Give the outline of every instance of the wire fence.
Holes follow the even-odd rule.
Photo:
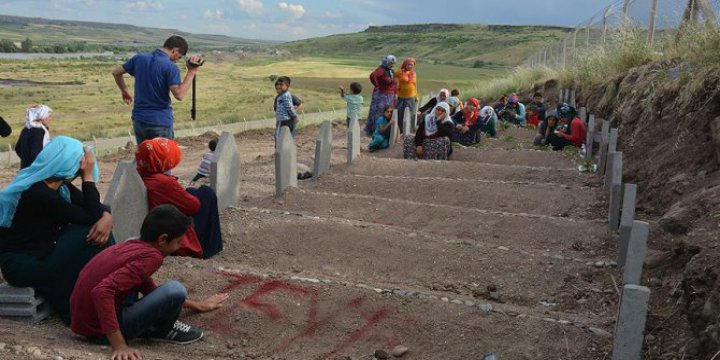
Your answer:
[[[587,50],[605,49],[610,50],[614,44],[622,40],[623,35],[630,30],[641,31],[647,38],[647,43],[654,51],[662,52],[664,44],[669,40],[675,39],[680,31],[687,26],[695,26],[699,25],[718,26],[718,18],[720,14],[720,0],[616,0],[584,22],[577,25],[568,33],[566,37],[540,50],[526,61],[526,65],[533,68],[542,66],[557,67],[571,67],[578,61]]]

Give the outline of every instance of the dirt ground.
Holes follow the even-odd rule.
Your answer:
[[[616,240],[604,223],[607,201],[595,176],[577,171],[573,157],[563,153],[532,150],[532,130],[509,128],[495,139],[484,139],[481,147],[456,148],[452,161],[402,161],[399,145],[389,150],[362,154],[352,166],[345,165],[347,147],[345,126],[335,126],[331,171],[318,179],[304,180],[280,198],[275,198],[272,134],[268,129],[236,135],[242,161],[241,202],[220,214],[226,250],[209,260],[169,257],[155,278],[160,282],[175,278],[186,284],[191,298],[203,298],[222,291],[232,295],[222,310],[206,314],[182,313],[182,320],[202,328],[206,335],[200,342],[183,347],[137,340],[131,343],[149,359],[373,359],[376,350],[390,351],[399,344],[409,348],[403,359],[480,359],[484,353],[493,352],[501,359],[609,359],[618,298],[616,281],[621,276],[613,264]],[[0,319],[0,359],[17,359],[44,359],[108,359],[110,348],[93,345],[74,335],[55,318],[33,326]],[[183,161],[173,174],[188,183],[212,134],[190,139],[181,139]],[[301,129],[296,140],[299,162],[311,167],[317,126]],[[101,159],[101,193],[105,193],[118,160],[133,158],[132,148]],[[2,170],[7,182],[13,171]]]

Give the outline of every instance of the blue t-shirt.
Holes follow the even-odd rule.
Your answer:
[[[173,127],[173,116],[170,95],[170,87],[181,84],[179,69],[164,51],[158,49],[151,53],[142,53],[135,55],[122,66],[129,74],[135,78],[135,93],[132,117],[133,121],[147,125]]]

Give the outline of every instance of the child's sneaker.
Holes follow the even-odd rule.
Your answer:
[[[160,336],[150,335],[153,340],[175,343],[176,344],[189,344],[199,340],[203,337],[204,333],[200,329],[184,323],[180,321],[175,321],[173,328],[164,335],[158,334]]]

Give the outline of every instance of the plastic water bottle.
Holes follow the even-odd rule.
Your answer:
[[[482,358],[482,360],[499,360],[499,358],[493,353],[486,353]]]

